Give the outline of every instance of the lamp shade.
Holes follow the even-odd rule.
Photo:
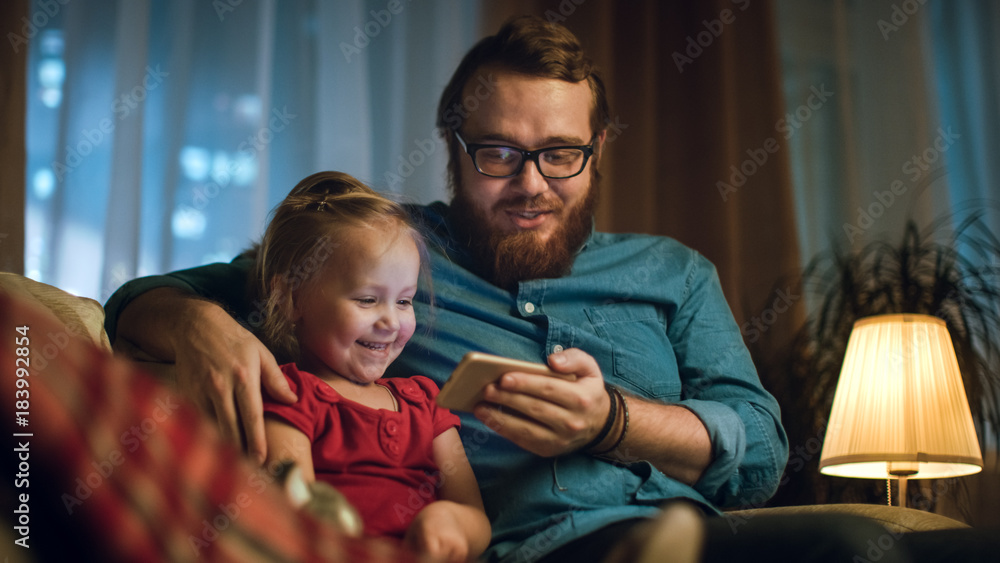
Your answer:
[[[982,469],[982,456],[952,342],[944,321],[931,315],[895,314],[862,318],[853,325],[835,395],[820,460],[820,473],[835,476],[865,478],[940,478],[974,474]]]

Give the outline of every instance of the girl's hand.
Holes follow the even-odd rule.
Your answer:
[[[461,514],[468,508],[453,502],[441,500],[429,504],[418,513],[409,527],[404,538],[404,544],[417,553],[426,557],[435,562],[459,563],[471,560],[469,540],[462,531],[463,525]]]

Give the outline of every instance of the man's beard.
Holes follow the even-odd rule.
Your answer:
[[[487,213],[475,206],[462,185],[455,186],[455,195],[451,203],[451,219],[460,241],[465,242],[486,279],[499,287],[512,290],[519,281],[560,277],[569,273],[577,252],[591,232],[598,193],[598,175],[595,170],[583,199],[575,208],[567,209],[561,199],[551,194],[504,199],[495,204],[491,211],[518,209],[542,209],[552,211],[554,215],[564,215],[560,224],[547,241],[539,241],[539,234],[533,230],[520,230],[508,233],[496,231],[491,227]]]

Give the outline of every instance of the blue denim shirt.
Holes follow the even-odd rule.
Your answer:
[[[521,282],[514,294],[480,279],[470,257],[451,237],[445,203],[411,208],[428,239],[433,286],[422,285],[415,301],[418,330],[386,376],[426,375],[442,385],[465,352],[474,350],[543,363],[547,355],[562,348],[578,347],[595,357],[607,381],[632,394],[689,408],[705,424],[712,442],[712,462],[693,488],[663,474],[647,462],[613,463],[578,452],[548,459],[526,452],[498,435],[470,415],[462,412],[462,441],[481,488],[487,514],[493,526],[493,541],[485,556],[490,561],[532,561],[571,540],[618,520],[655,515],[659,504],[671,498],[686,497],[710,509],[755,503],[774,494],[787,460],[788,447],[776,400],[762,388],[741,334],[722,293],[714,267],[698,253],[667,237],[593,232],[565,277]],[[260,311],[241,297],[250,261],[240,257],[229,265],[214,265],[130,282],[109,299],[107,328],[112,339],[118,312],[132,297],[153,287],[168,285],[188,289],[228,304],[237,318],[253,329]]]

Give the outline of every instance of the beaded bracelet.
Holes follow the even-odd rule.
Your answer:
[[[598,445],[605,439],[612,429],[617,418],[617,400],[613,388],[610,384],[605,383],[605,387],[609,397],[610,403],[610,407],[607,419],[602,429],[596,437],[581,449],[587,451]]]
[[[604,455],[614,451],[622,444],[629,428],[629,414],[628,405],[625,397],[617,387],[614,387],[613,390],[622,403],[622,409],[624,417],[624,421],[622,430],[614,444],[609,448],[600,452],[595,452],[591,455]]]

